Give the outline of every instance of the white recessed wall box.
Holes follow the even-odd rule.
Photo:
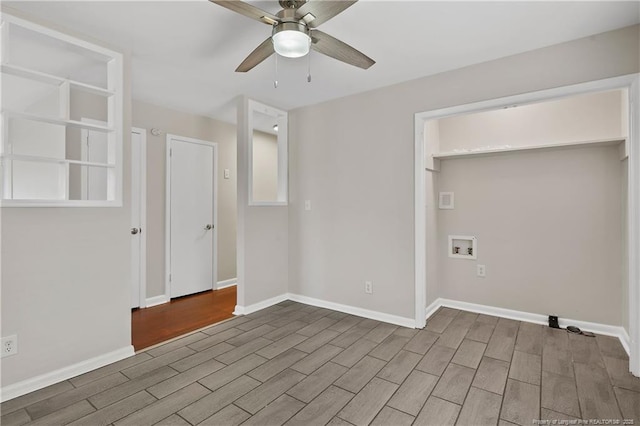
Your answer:
[[[477,240],[475,236],[448,235],[448,256],[452,258],[467,259],[473,260],[477,259]]]
[[[439,192],[439,209],[454,209],[454,193],[452,192]]]

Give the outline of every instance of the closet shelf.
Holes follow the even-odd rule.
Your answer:
[[[625,137],[618,138],[591,140],[587,141],[569,142],[558,143],[527,146],[502,147],[482,149],[478,149],[463,151],[454,151],[437,153],[432,155],[432,158],[440,160],[487,156],[506,153],[514,153],[526,151],[539,151],[586,147],[611,146],[625,142]]]

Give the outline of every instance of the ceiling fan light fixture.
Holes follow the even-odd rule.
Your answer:
[[[290,58],[297,58],[305,56],[309,53],[311,43],[311,39],[309,35],[309,31],[306,26],[296,22],[284,22],[274,27],[272,38],[275,52],[282,56]]]

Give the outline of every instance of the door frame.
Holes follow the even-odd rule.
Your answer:
[[[132,199],[137,196],[140,199],[140,212],[139,210],[141,232],[139,233],[140,241],[140,262],[139,266],[140,270],[139,289],[139,308],[145,308],[147,305],[146,301],[147,297],[146,293],[147,281],[146,273],[147,261],[147,237],[146,239],[147,231],[146,210],[147,204],[147,165],[146,167],[147,152],[146,129],[134,127],[131,127],[131,133],[137,133],[140,137],[140,161],[136,166],[133,162],[133,150],[132,156],[131,169],[133,177],[133,169],[137,166],[140,180],[140,192],[136,195],[132,184],[131,195]],[[134,264],[134,255],[132,249],[132,269]],[[133,206],[132,204],[131,219],[133,218]],[[133,149],[133,143],[131,143],[131,149]]]
[[[627,209],[628,291],[629,304],[628,321],[630,372],[640,377],[640,116],[639,112],[640,94],[640,74],[632,74],[500,98],[435,110],[416,113],[414,117],[414,159],[415,255],[415,313],[416,327],[421,328],[425,326],[426,318],[426,298],[430,284],[426,277],[427,266],[426,261],[426,194],[425,171],[426,165],[424,135],[424,123],[428,120],[466,113],[498,109],[509,105],[530,103],[556,99],[593,92],[618,89],[627,89],[629,98],[629,135],[626,142],[628,157],[628,205]]]
[[[166,174],[165,185],[165,295],[166,301],[171,301],[171,231],[171,149],[173,141],[183,142],[209,146],[213,148],[213,236],[213,258],[212,260],[213,272],[211,287],[212,291],[217,283],[218,261],[218,177],[218,143],[170,134],[166,134],[165,166]]]

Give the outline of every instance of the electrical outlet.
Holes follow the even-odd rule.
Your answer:
[[[486,269],[485,265],[482,265],[478,264],[477,267],[477,276],[480,277],[486,277]]]
[[[374,293],[373,292],[372,287],[372,282],[370,281],[365,281],[365,293],[370,294]]]
[[[311,209],[311,200],[305,200],[304,207],[306,211],[310,211]]]
[[[5,337],[1,339],[1,345],[2,351],[1,356],[4,357],[18,354],[18,346],[17,335],[13,335],[11,336]]]
[[[230,179],[230,169],[224,169],[224,179]]]

